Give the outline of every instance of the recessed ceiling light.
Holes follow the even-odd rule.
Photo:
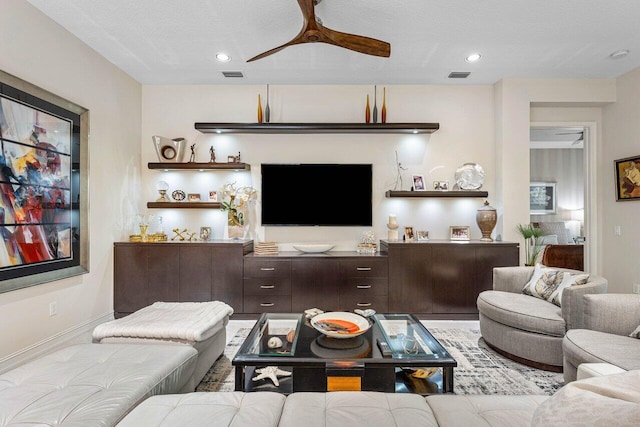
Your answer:
[[[478,53],[472,53],[465,58],[465,61],[470,63],[479,61],[482,57],[482,55]]]
[[[221,52],[220,52],[216,54],[216,59],[221,62],[228,62],[232,59],[231,58],[228,54]]]
[[[627,49],[623,49],[614,52],[609,55],[611,59],[619,59],[624,57],[628,55],[630,51]]]

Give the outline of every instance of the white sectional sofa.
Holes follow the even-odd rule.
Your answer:
[[[552,396],[474,396],[434,395],[425,397],[413,394],[370,392],[295,393],[285,396],[270,392],[191,393],[184,395],[155,396],[146,400],[119,423],[117,427],[186,427],[212,425],[219,427],[344,427],[417,427],[507,427],[628,426],[640,426],[640,371],[629,371],[622,374],[592,378],[572,383]]]
[[[148,397],[158,394],[180,393],[193,391],[193,375],[197,359],[197,351],[190,346],[118,344],[79,344],[68,347],[27,363],[0,376],[0,426],[50,426],[105,427],[115,425],[129,412]]]

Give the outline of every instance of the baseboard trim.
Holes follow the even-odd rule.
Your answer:
[[[21,365],[30,360],[32,360],[63,346],[84,342],[88,343],[91,342],[92,332],[95,327],[100,324],[114,319],[113,311],[72,327],[9,355],[0,360],[0,374],[4,373]]]

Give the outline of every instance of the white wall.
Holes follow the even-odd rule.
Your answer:
[[[127,207],[132,199],[138,199],[140,153],[140,85],[23,0],[3,0],[0,26],[2,33],[0,40],[0,69],[67,99],[90,110],[89,166],[90,204],[90,273],[85,275],[0,294],[0,310],[3,326],[0,330],[0,359],[40,342],[109,314],[113,311],[113,268],[112,243],[120,238],[123,210],[137,210]],[[57,301],[58,315],[49,318],[49,304]]]
[[[393,187],[396,175],[394,150],[398,151],[400,160],[407,170],[404,174],[404,189],[409,190],[411,174],[423,174],[428,187],[435,180],[447,180],[453,187],[455,170],[466,162],[478,162],[487,172],[483,189],[489,192],[489,201],[494,203],[495,175],[493,87],[487,86],[387,86],[388,122],[438,122],[441,129],[430,135],[347,135],[341,134],[319,135],[204,135],[194,130],[194,122],[256,122],[257,94],[265,95],[265,86],[143,86],[142,131],[142,199],[150,201],[156,199],[155,183],[161,179],[169,182],[171,190],[179,188],[188,193],[197,192],[203,195],[229,181],[260,187],[260,164],[306,162],[373,163],[373,230],[378,238],[386,238],[388,214],[395,213],[401,226],[413,226],[415,230],[429,230],[431,238],[448,239],[450,225],[470,225],[472,238],[480,238],[481,234],[475,222],[476,210],[483,205],[483,199],[386,199],[383,192]],[[374,95],[372,86],[270,86],[270,104],[273,122],[363,122],[366,94]],[[218,161],[240,151],[243,161],[252,164],[251,173],[195,172],[167,172],[146,170],[146,162],[157,161],[151,138],[154,134],[172,138],[183,137],[197,144],[197,161],[209,161],[209,146],[214,145]],[[354,250],[360,236],[369,227],[268,227],[260,230],[260,238],[281,243],[283,249],[290,249],[289,243],[304,241],[317,241],[337,243],[337,250]],[[218,211],[172,210],[152,210],[163,216],[166,230],[186,227],[194,231],[203,225],[212,225],[216,239],[224,236],[225,213]],[[345,182],[343,188],[327,188],[326,193],[317,195],[330,202],[334,191],[349,191],[349,183]],[[291,194],[291,208],[297,208],[295,195]]]
[[[617,102],[604,108],[603,118],[604,124],[603,136],[605,140],[605,148],[602,155],[603,172],[601,176],[599,191],[602,195],[603,204],[602,239],[604,269],[603,274],[609,281],[609,291],[627,293],[632,292],[632,283],[640,283],[640,264],[637,257],[640,252],[640,201],[616,202],[615,189],[614,160],[634,156],[640,155],[640,89],[640,69],[637,69],[617,79]],[[614,236],[614,226],[621,226],[621,236]]]

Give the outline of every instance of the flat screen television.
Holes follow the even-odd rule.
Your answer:
[[[262,182],[261,195],[262,199],[261,208],[262,225],[267,226],[372,226],[372,164],[261,164],[261,178]]]

